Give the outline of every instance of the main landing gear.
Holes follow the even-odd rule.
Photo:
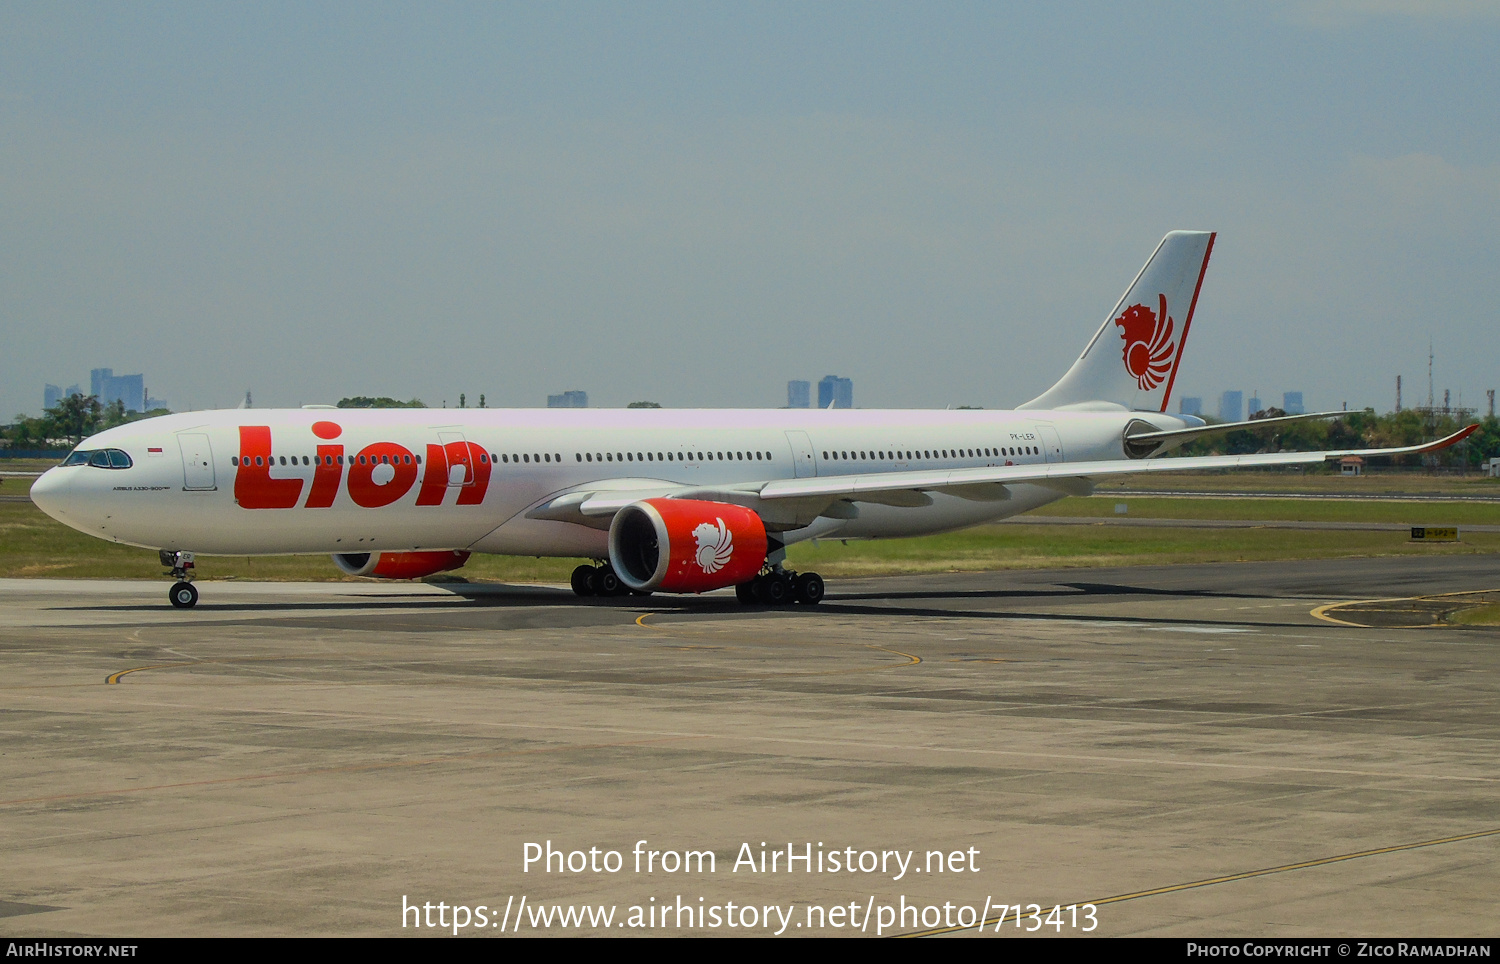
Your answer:
[[[576,595],[583,597],[599,596],[604,597],[628,595],[649,596],[651,592],[632,590],[626,586],[608,563],[595,566],[580,565],[573,572],[571,578],[571,586]]]
[[[182,551],[161,550],[158,555],[162,565],[170,567],[170,575],[178,579],[169,592],[169,600],[175,608],[185,609],[194,607],[198,603],[199,594],[193,583],[195,565],[193,553]]]
[[[823,578],[814,572],[798,573],[778,568],[773,568],[736,587],[736,596],[743,605],[755,605],[778,606],[799,603],[806,605],[816,605],[824,599],[825,589]]]

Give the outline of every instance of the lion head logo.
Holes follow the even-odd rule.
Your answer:
[[[717,518],[717,526],[705,522],[699,525],[692,531],[697,544],[695,559],[706,575],[714,573],[726,566],[733,555],[733,543],[732,536],[722,518]]]
[[[1159,297],[1160,311],[1154,312],[1142,303],[1129,307],[1114,323],[1121,328],[1121,336],[1124,342],[1122,356],[1126,370],[1136,378],[1139,389],[1151,390],[1160,385],[1170,371],[1176,347],[1173,342],[1174,320],[1167,315],[1167,299],[1162,293]]]

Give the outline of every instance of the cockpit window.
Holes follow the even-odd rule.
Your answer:
[[[122,450],[116,449],[106,449],[102,450],[74,450],[61,465],[65,467],[69,466],[86,465],[109,469],[123,469],[130,468],[133,464],[132,460],[128,454]]]

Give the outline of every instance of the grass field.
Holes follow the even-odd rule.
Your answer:
[[[1485,606],[1460,612],[1453,617],[1452,622],[1459,625],[1472,625],[1489,626],[1500,625],[1500,605],[1491,604]]]
[[[1206,563],[1261,560],[1500,552],[1500,533],[1464,533],[1462,543],[1413,544],[1403,532],[1325,531],[1243,528],[1184,529],[1098,525],[1064,526],[1028,525],[1022,520],[923,538],[870,542],[799,544],[789,549],[789,566],[815,570],[829,577],[891,573]],[[1041,510],[1051,516],[1110,519],[1118,502],[1129,505],[1128,518],[1388,522],[1425,525],[1500,525],[1500,504],[1203,499],[1105,495],[1067,499]],[[119,578],[160,578],[162,570],[153,551],[120,546],[94,539],[55,523],[23,498],[30,480],[11,478],[0,489],[0,577]],[[330,581],[347,580],[326,555],[254,557],[199,557],[201,579]],[[475,556],[459,574],[471,581],[564,583],[579,560]]]

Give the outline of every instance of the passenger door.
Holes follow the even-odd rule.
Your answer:
[[[209,437],[205,434],[183,433],[177,436],[182,458],[184,473],[184,489],[190,491],[204,491],[216,489],[216,477]]]

